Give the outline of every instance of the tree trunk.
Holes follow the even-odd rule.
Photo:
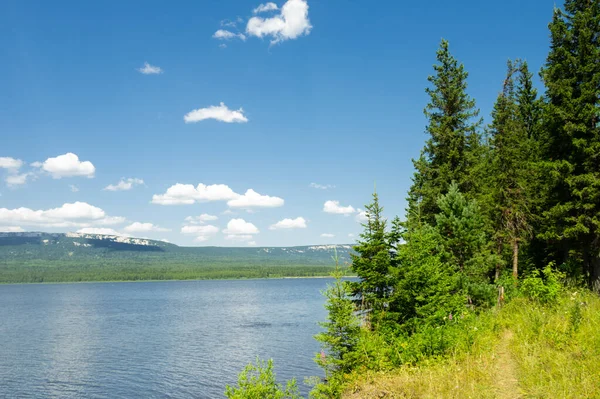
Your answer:
[[[518,239],[514,239],[513,242],[513,277],[515,281],[515,283],[518,277],[518,256],[519,248]]]

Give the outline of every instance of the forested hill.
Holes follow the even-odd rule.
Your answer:
[[[336,251],[341,264],[349,263],[352,245],[323,245],[288,247],[182,247],[165,242],[148,239],[92,234],[24,232],[20,233],[0,233],[0,282],[92,281],[221,278],[231,278],[327,275],[334,264],[333,257]]]

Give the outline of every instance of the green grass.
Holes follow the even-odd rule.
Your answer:
[[[516,298],[501,309],[493,309],[480,315],[470,323],[461,327],[471,331],[473,339],[469,345],[459,344],[444,357],[421,361],[416,364],[382,372],[357,372],[346,377],[348,381],[343,398],[363,398],[600,398],[600,297],[590,292],[571,289],[562,293],[553,305],[543,305],[525,298]]]

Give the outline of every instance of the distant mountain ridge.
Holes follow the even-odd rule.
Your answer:
[[[351,244],[297,246],[285,247],[182,247],[163,241],[140,238],[96,234],[74,233],[16,232],[0,232],[0,262],[10,260],[57,260],[61,259],[78,260],[105,258],[114,259],[122,257],[130,259],[134,253],[138,257],[178,259],[192,262],[211,261],[245,262],[270,264],[274,262],[309,265],[333,265],[332,257],[336,253],[341,263],[348,262],[352,248]]]

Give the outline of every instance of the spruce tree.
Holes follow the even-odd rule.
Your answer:
[[[576,263],[592,285],[600,284],[600,0],[565,0],[564,11],[555,8],[553,19],[549,26],[551,35],[551,49],[541,75],[546,86],[544,123],[546,131],[544,157],[547,161],[550,188],[546,202],[545,221],[541,235],[552,249],[554,259],[561,263],[566,261],[572,264]]]
[[[491,142],[493,153],[492,163],[491,186],[494,207],[492,220],[497,253],[502,255],[504,245],[509,244],[512,254],[512,273],[515,281],[518,275],[519,244],[529,236],[531,231],[530,214],[531,183],[532,163],[530,159],[530,140],[528,136],[534,134],[537,116],[534,107],[536,96],[530,84],[530,76],[526,68],[516,62],[508,61],[508,69],[502,91],[496,101],[492,114],[493,120],[490,128]],[[515,75],[520,73],[519,86],[515,89]],[[499,274],[497,269],[496,278]]]
[[[437,56],[438,64],[434,65],[435,75],[427,77],[432,87],[425,89],[430,98],[424,112],[429,121],[426,131],[429,137],[419,159],[413,161],[416,171],[409,194],[409,216],[418,213],[424,221],[431,224],[435,223],[434,215],[438,212],[437,201],[439,196],[446,193],[449,185],[453,181],[457,182],[461,191],[470,195],[474,190],[471,170],[478,157],[480,139],[477,129],[481,122],[476,118],[479,113],[474,101],[466,92],[468,74],[451,54],[447,40],[442,40]]]
[[[352,255],[351,270],[358,276],[359,282],[348,282],[349,289],[354,297],[359,308],[372,316],[378,316],[378,312],[383,310],[386,305],[386,300],[391,290],[390,283],[391,249],[389,235],[386,231],[386,221],[382,214],[383,210],[379,203],[379,198],[376,191],[373,195],[373,200],[366,208],[367,221],[363,224],[364,230],[357,244],[353,249],[357,253]]]

